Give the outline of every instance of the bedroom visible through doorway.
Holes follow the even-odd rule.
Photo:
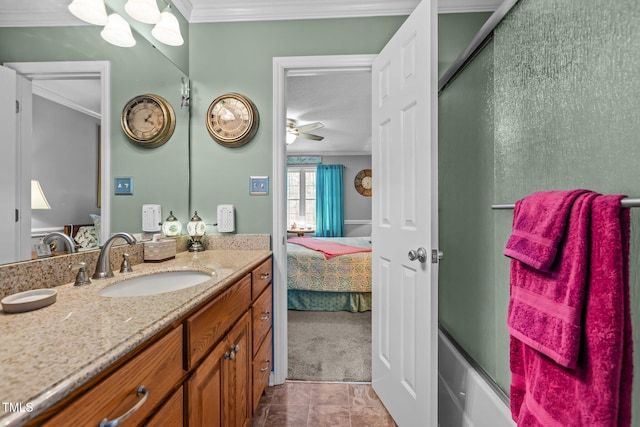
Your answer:
[[[297,70],[290,70],[285,78],[286,150],[286,192],[287,326],[288,380],[355,382],[371,382],[371,198],[360,193],[354,183],[363,170],[371,172],[371,77],[370,66],[341,69],[334,67]],[[342,253],[328,257],[315,249],[298,245],[299,239],[317,240],[334,248],[355,248],[355,253]],[[318,172],[318,167],[325,169],[334,169],[341,176],[328,178]],[[327,225],[331,221],[339,221],[339,227]]]

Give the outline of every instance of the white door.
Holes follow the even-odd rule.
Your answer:
[[[373,208],[372,217],[373,273],[372,380],[374,389],[400,427],[437,426],[437,263],[431,263],[432,248],[437,248],[437,2],[426,0],[421,2],[375,60],[372,69],[372,118]],[[423,247],[424,257],[418,257],[419,249]]]
[[[3,237],[0,247],[0,264],[14,262],[19,259],[19,249],[18,245],[19,227],[16,216],[16,212],[18,208],[16,200],[17,169],[16,132],[16,75],[15,71],[5,67],[0,67],[0,117],[0,129],[2,129],[2,154],[0,158],[0,206],[0,233]]]

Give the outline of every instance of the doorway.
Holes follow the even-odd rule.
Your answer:
[[[288,371],[288,339],[287,314],[288,310],[287,297],[287,252],[286,248],[287,230],[287,181],[286,168],[287,164],[286,133],[287,114],[286,83],[287,77],[293,74],[301,75],[305,74],[338,72],[343,73],[350,70],[359,71],[365,70],[370,72],[375,55],[341,55],[337,56],[291,57],[274,58],[274,116],[273,133],[274,137],[273,152],[273,247],[274,269],[274,322],[274,368],[272,380],[272,384],[282,384],[286,380]]]

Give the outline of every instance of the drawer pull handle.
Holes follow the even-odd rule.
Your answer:
[[[142,398],[130,409],[125,413],[119,417],[110,421],[106,417],[100,422],[99,427],[115,427],[119,425],[134,414],[138,410],[142,407],[148,398],[149,392],[143,384],[137,390],[137,396],[142,395]]]
[[[261,316],[261,320],[264,321],[268,320],[270,317],[270,313],[268,310],[267,312],[263,312],[265,313]]]
[[[262,368],[261,369],[260,371],[263,372],[267,371],[269,369],[270,361],[271,360],[266,360],[263,362],[267,364],[267,366]]]
[[[264,280],[265,279],[269,278],[270,277],[270,273],[268,272],[261,274],[260,279]]]

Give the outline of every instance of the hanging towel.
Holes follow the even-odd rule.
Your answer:
[[[562,239],[572,205],[578,196],[589,191],[587,190],[577,189],[579,190],[538,192],[516,202],[512,234],[508,241],[504,254],[520,261],[540,271],[549,271],[555,259],[560,241]]]
[[[597,193],[581,190],[536,193],[516,203],[514,214],[514,230],[504,254],[513,258],[511,270],[511,291],[507,323],[510,334],[524,343],[546,355],[558,363],[569,368],[574,368],[577,361],[581,330],[580,319],[582,312],[587,276],[589,222],[590,218],[590,206]]]
[[[629,210],[620,208],[621,196],[596,196],[591,203],[589,238],[585,240],[588,250],[587,281],[581,331],[581,344],[576,368],[569,369],[556,363],[538,351],[511,335],[510,346],[510,364],[512,373],[511,396],[512,418],[521,426],[568,427],[608,427],[615,426],[626,427],[631,425],[631,401],[633,366],[628,270],[629,240]],[[520,262],[512,260],[512,269]],[[518,283],[511,283],[512,290]]]

